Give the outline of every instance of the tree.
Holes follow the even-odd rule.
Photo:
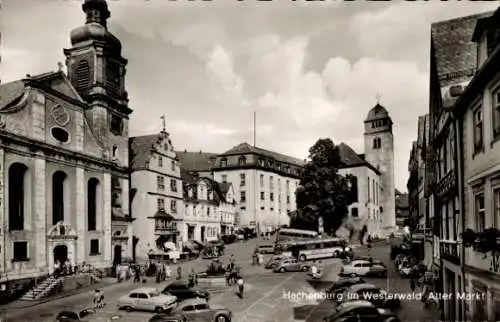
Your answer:
[[[330,233],[335,233],[342,224],[348,212],[348,206],[354,201],[350,186],[351,187],[352,176],[342,176],[337,172],[342,165],[338,148],[330,139],[320,139],[309,149],[309,162],[305,165],[300,184],[301,188],[297,190],[297,205],[298,211],[294,222],[300,221],[313,222],[317,225],[319,217],[323,218],[324,231]]]

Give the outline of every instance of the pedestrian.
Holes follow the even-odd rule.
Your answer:
[[[318,273],[317,272],[318,268],[317,270],[316,262],[314,260],[311,267],[311,274],[313,278],[313,279],[317,277]]]
[[[98,289],[96,289],[94,293],[92,301],[93,301],[93,306],[94,310],[96,310],[103,307],[104,301],[104,294]]]
[[[179,265],[177,268],[177,279],[180,280],[182,279],[182,267]]]
[[[238,291],[238,295],[242,300],[244,296],[244,281],[241,275],[240,274],[237,278]]]
[[[412,276],[410,280],[410,288],[412,292],[415,292],[416,287],[416,283],[414,277]]]
[[[171,277],[171,270],[170,265],[168,262],[165,268],[166,279],[170,279]]]

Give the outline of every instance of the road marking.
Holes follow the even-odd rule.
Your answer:
[[[267,292],[261,297],[251,305],[244,311],[242,313],[243,315],[247,315],[248,310],[249,311],[263,300],[269,296],[275,291],[283,285],[285,284],[292,279],[298,274],[298,272],[293,274],[292,275],[280,283]]]

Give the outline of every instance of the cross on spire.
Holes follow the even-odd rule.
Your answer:
[[[159,118],[162,120],[162,131],[166,131],[166,117],[167,116],[163,115]]]
[[[380,103],[380,100],[382,96],[380,93],[377,93],[376,97],[377,103],[377,104]]]

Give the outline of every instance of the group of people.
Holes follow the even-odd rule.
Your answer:
[[[422,289],[422,301],[424,304],[426,306],[430,304],[431,300],[429,296],[435,288],[435,282],[436,280],[432,272],[426,271],[419,275],[416,274],[411,276],[410,281],[410,288],[412,292],[416,291],[417,286]]]

